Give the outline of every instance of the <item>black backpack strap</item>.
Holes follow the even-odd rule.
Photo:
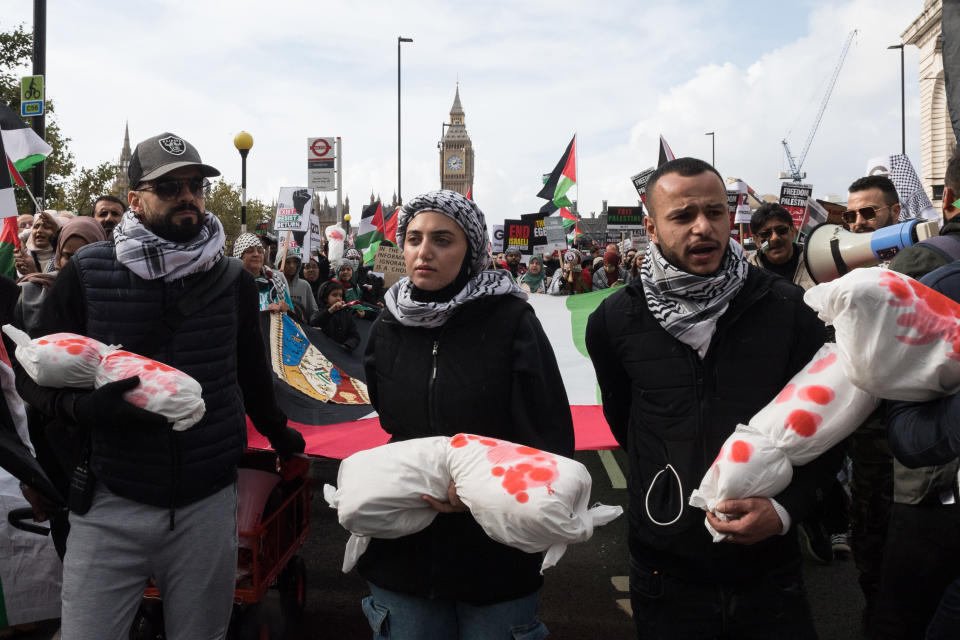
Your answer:
[[[941,235],[925,239],[918,244],[931,249],[949,262],[960,260],[960,237],[953,234]]]
[[[192,284],[190,288],[181,295],[176,305],[167,310],[165,314],[139,342],[132,346],[123,345],[125,349],[136,353],[145,354],[155,352],[168,342],[185,319],[204,308],[208,303],[220,295],[234,283],[242,270],[242,262],[237,258],[224,257]]]

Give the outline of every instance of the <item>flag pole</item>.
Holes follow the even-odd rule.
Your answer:
[[[5,160],[7,164],[8,171],[14,179],[14,184],[17,186],[23,187],[27,192],[30,199],[38,211],[42,211],[43,210],[25,181],[19,171],[11,161],[8,155],[5,154]]]
[[[37,212],[43,211],[43,209],[34,196],[32,192],[24,180],[24,184],[17,186],[22,186],[26,191],[30,199],[36,208]]]

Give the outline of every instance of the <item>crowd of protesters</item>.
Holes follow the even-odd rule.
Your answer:
[[[707,520],[727,540],[714,544],[683,491],[697,485],[727,436],[768,403],[830,337],[829,329],[803,301],[803,291],[813,286],[792,214],[776,203],[764,204],[752,214],[750,233],[761,247],[749,253],[731,236],[724,181],[709,163],[685,157],[662,164],[648,179],[645,230],[650,244],[590,243],[545,255],[523,255],[515,248],[490,256],[485,216],[473,201],[453,191],[436,191],[412,198],[399,213],[397,239],[409,276],[387,289],[354,247],[330,260],[324,246],[304,255],[278,248],[272,237],[243,232],[229,244],[218,219],[203,208],[210,177],[218,175],[183,138],[167,133],[141,142],[133,153],[128,200],[103,195],[84,216],[45,211],[17,219],[23,247],[15,254],[19,291],[2,318],[34,336],[70,331],[137,350],[191,374],[202,386],[208,414],[188,432],[172,433],[164,417],[127,403],[121,395],[140,381],[133,377],[90,391],[36,385],[10,354],[41,464],[66,496],[78,463],[88,464],[98,479],[85,504],[67,515],[24,487],[37,515],[48,516],[63,563],[63,638],[125,638],[147,578],[153,577],[164,597],[167,638],[223,637],[231,615],[236,554],[236,468],[243,448],[246,414],[287,464],[305,445],[276,404],[257,312],[285,313],[353,353],[370,334],[362,355],[372,404],[393,441],[466,431],[573,456],[573,425],[558,365],[527,296],[566,296],[616,288],[588,319],[585,344],[596,369],[605,419],[629,459],[629,571],[632,608],[639,638],[816,637],[801,574],[801,551],[825,564],[841,553],[853,555],[865,601],[863,628],[867,638],[960,638],[960,504],[956,396],[928,403],[884,403],[845,442],[795,471],[790,485],[776,496],[723,501]],[[446,495],[424,498],[439,515],[425,531],[394,540],[374,540],[358,566],[372,593],[361,605],[377,638],[543,637],[547,630],[537,618],[541,558],[494,542],[475,524],[452,484]],[[960,155],[953,155],[946,172],[941,236],[901,251],[884,267],[910,275],[960,302],[960,209]],[[893,183],[881,175],[852,181],[842,223],[855,234],[897,224],[901,208]],[[465,547],[477,561],[462,562]],[[224,338],[210,345],[211,330]]]

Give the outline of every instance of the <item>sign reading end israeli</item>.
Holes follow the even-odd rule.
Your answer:
[[[45,114],[44,103],[44,76],[40,75],[34,76],[21,77],[21,117],[30,117],[41,116]]]
[[[336,191],[335,166],[336,149],[334,137],[307,138],[308,147],[307,152],[308,176],[308,187],[320,191]]]

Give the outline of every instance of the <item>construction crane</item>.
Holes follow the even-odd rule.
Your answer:
[[[782,142],[790,168],[789,172],[780,172],[779,179],[790,179],[794,181],[799,181],[805,178],[807,174],[800,172],[825,110],[852,42],[858,30],[854,29],[849,34],[844,45],[839,59],[835,67],[831,78],[827,86],[827,90],[820,103],[819,109],[799,158],[794,157],[790,150],[787,140],[783,138]]]

